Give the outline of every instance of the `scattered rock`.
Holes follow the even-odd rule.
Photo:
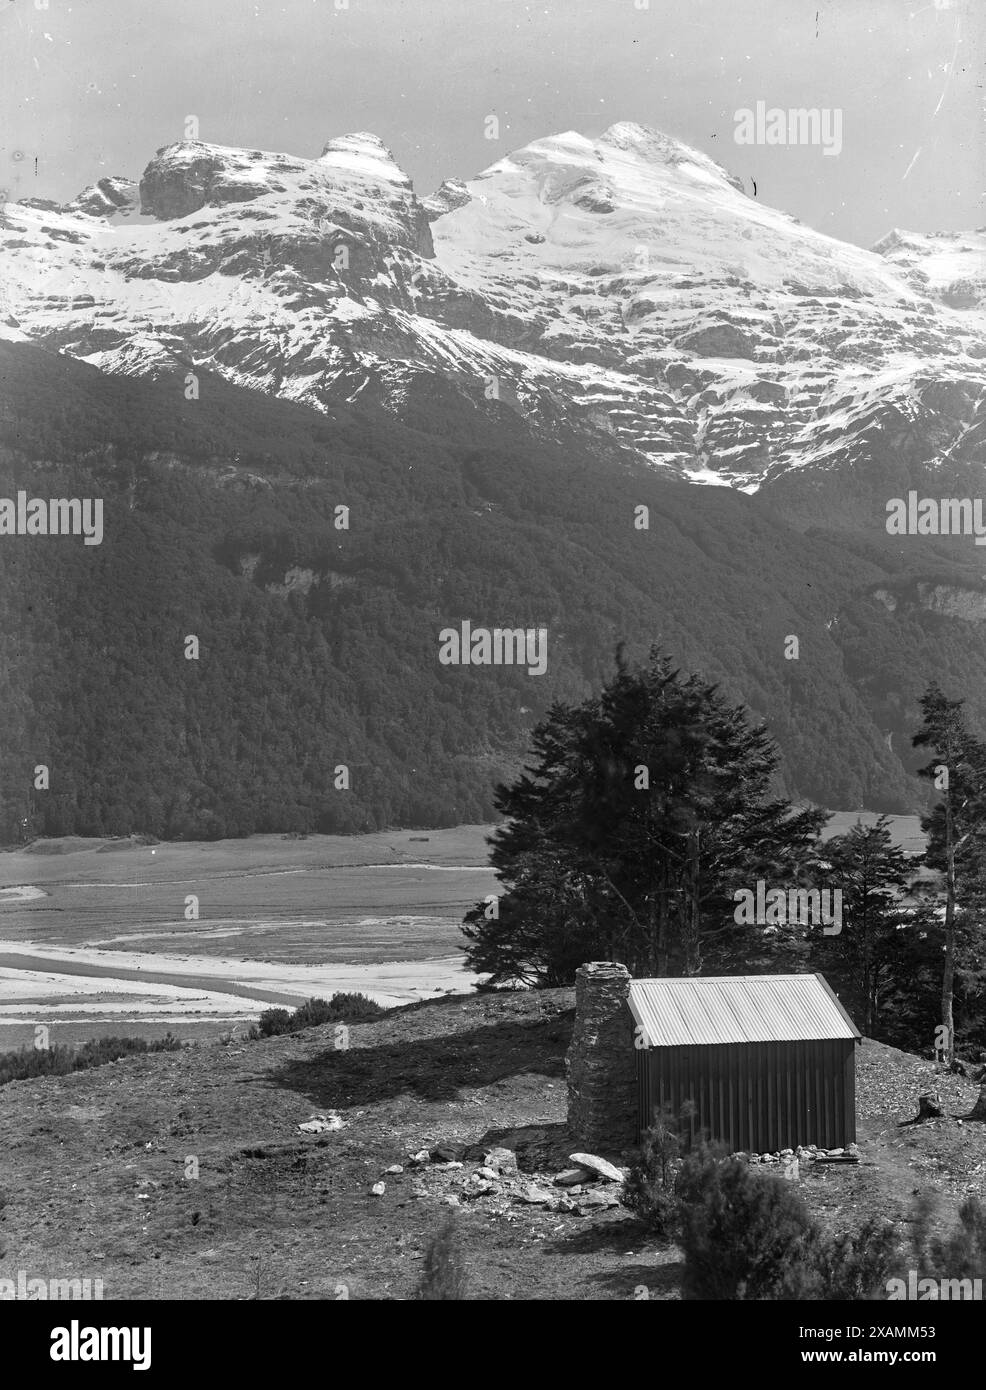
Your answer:
[[[331,1111],[326,1115],[314,1116],[306,1122],[299,1124],[298,1129],[307,1133],[317,1133],[342,1129],[346,1124],[336,1112]]]
[[[410,1163],[418,1166],[426,1164],[430,1161],[430,1154],[428,1149],[422,1149],[410,1156]]]
[[[611,1208],[619,1205],[619,1199],[611,1190],[607,1191],[599,1188],[595,1188],[583,1194],[579,1199],[576,1208],[580,1214],[590,1214],[594,1212]]]
[[[491,1182],[495,1181],[498,1176],[497,1172],[492,1168],[488,1166],[482,1166],[476,1171],[481,1178]]]
[[[441,1143],[432,1147],[428,1156],[433,1163],[447,1163],[459,1160],[463,1157],[464,1147],[458,1144]]]
[[[512,1174],[518,1172],[518,1165],[516,1155],[512,1150],[501,1147],[496,1147],[485,1154],[484,1165],[502,1174]]]
[[[392,1164],[384,1170],[385,1174],[394,1175],[402,1174],[404,1170],[402,1165],[398,1164]]]
[[[379,1196],[383,1196],[386,1189],[384,1182],[376,1182],[371,1188],[372,1195]]]
[[[558,1200],[557,1196],[549,1190],[531,1183],[517,1193],[517,1200],[532,1205],[549,1205]]]
[[[553,1181],[556,1186],[570,1187],[592,1180],[594,1174],[587,1168],[570,1168],[562,1171],[555,1175]]]
[[[569,1156],[569,1163],[596,1174],[600,1177],[611,1182],[622,1183],[625,1175],[621,1170],[607,1160],[594,1155],[583,1153],[574,1153]]]

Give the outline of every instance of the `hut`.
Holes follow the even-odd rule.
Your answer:
[[[676,1117],[691,1103],[690,1137],[703,1135],[724,1143],[733,1151],[774,1152],[804,1144],[837,1149],[855,1141],[855,1049],[861,1035],[821,974],[632,979],[623,966],[609,962],[584,965],[577,974],[576,1024],[569,1059],[569,1125],[588,1146],[616,1148],[637,1142],[659,1108],[668,1108]]]
[[[844,1147],[855,1140],[855,1047],[861,1035],[821,974],[632,980],[627,1000],[637,1033],[638,1130],[646,1127],[656,1107],[666,1105],[677,1115],[686,1102],[693,1102],[692,1134],[703,1131],[736,1151],[774,1151],[813,1143],[824,1148]]]

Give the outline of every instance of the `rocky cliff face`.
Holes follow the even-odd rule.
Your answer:
[[[951,583],[930,581],[917,583],[910,592],[901,593],[882,587],[875,589],[871,595],[892,613],[912,607],[975,624],[986,622],[986,590]]]
[[[64,211],[81,213],[92,217],[111,218],[117,215],[129,215],[140,210],[140,197],[138,185],[132,180],[119,177],[107,177],[88,187],[65,207]]]
[[[0,315],[14,331],[114,372],[146,374],[202,368],[247,386],[325,407],[365,395],[400,414],[429,378],[451,383],[474,408],[493,413],[509,405],[533,431],[558,440],[575,431],[685,479],[755,491],[810,525],[821,507],[851,525],[845,480],[904,460],[906,467],[983,461],[984,235],[929,237],[893,232],[870,253],[823,236],[758,202],[709,157],[659,132],[620,122],[594,141],[572,131],[533,143],[500,159],[472,180],[449,179],[423,203],[380,139],[365,132],[330,140],[316,159],[187,142],[159,149],[139,181],[140,226],[120,221],[137,207],[132,183],[105,179],[63,209],[7,204],[0,240],[6,271]]]

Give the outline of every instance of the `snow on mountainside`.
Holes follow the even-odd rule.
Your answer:
[[[901,275],[919,291],[954,308],[986,308],[986,227],[972,233],[942,232],[931,234],[910,233],[894,230],[873,248],[898,268]]]
[[[575,430],[695,481],[755,489],[798,472],[839,470],[903,447],[912,461],[983,460],[984,234],[930,236],[893,232],[869,252],[826,237],[759,203],[709,157],[655,130],[620,122],[595,140],[570,132],[539,140],[501,159],[471,181],[452,179],[422,202],[382,142],[364,132],[331,140],[317,160],[187,142],[160,149],[139,182],[140,214],[127,179],[102,180],[66,207],[7,203],[0,227],[0,320],[35,341],[85,359],[106,371],[152,375],[199,369],[216,371],[236,383],[321,407],[367,395],[399,412],[410,387],[436,374],[451,381],[478,410],[516,409],[534,431],[558,439]]]

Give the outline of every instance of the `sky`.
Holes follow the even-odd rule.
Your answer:
[[[514,0],[54,0],[0,0],[0,188],[10,198],[37,196],[66,201],[101,176],[138,177],[157,149],[185,137],[187,117],[195,116],[202,141],[316,157],[331,137],[365,129],[381,136],[424,197],[446,177],[468,178],[529,141],[572,128],[593,137],[621,119],[656,127],[704,151],[756,189],[756,197],[833,236],[868,246],[894,227],[922,231],[966,229],[986,224],[982,200],[986,171],[985,101],[986,7],[980,0]],[[768,107],[841,111],[842,150],[829,156],[818,146],[736,144],[737,111]]]

